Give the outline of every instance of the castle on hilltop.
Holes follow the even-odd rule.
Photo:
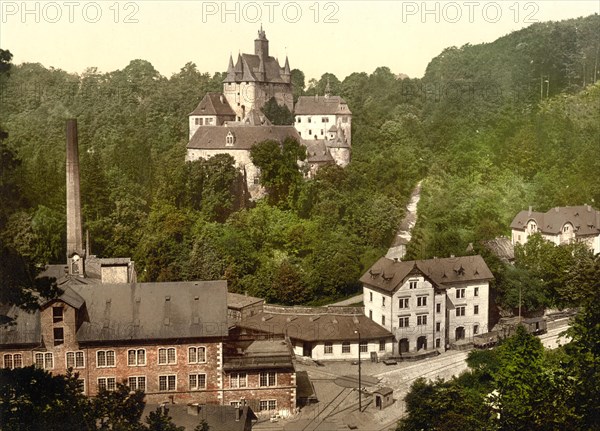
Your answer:
[[[351,113],[345,101],[339,96],[331,96],[327,88],[325,96],[301,96],[294,108],[291,71],[287,55],[283,68],[277,59],[269,55],[269,42],[261,25],[254,43],[254,54],[239,53],[235,64],[231,54],[226,77],[223,82],[223,93],[207,93],[193,112],[189,114],[189,137],[186,160],[191,161],[220,154],[230,154],[244,177],[247,190],[252,198],[259,198],[264,192],[260,184],[260,171],[251,163],[250,150],[253,145],[266,140],[275,140],[281,143],[287,138],[294,138],[307,149],[307,158],[302,166],[307,178],[311,178],[321,165],[336,163],[344,168],[350,161],[351,145]],[[281,107],[286,106],[294,115],[295,122],[293,126],[274,126],[261,110],[267,102],[274,98]]]

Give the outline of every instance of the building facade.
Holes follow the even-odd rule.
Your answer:
[[[511,224],[511,239],[513,244],[525,244],[531,235],[538,233],[546,240],[556,245],[567,244],[573,242],[583,242],[595,254],[600,253],[600,212],[589,205],[581,206],[559,207],[551,209],[545,213],[532,211],[531,207],[526,211],[521,211],[513,220]]]
[[[363,285],[363,300],[367,317],[393,333],[397,339],[392,353],[397,354],[444,348],[458,341],[471,339],[476,335],[488,332],[489,304],[489,281],[494,278],[480,255],[463,257],[414,261],[403,261],[381,258],[360,278]]]
[[[95,284],[69,283],[60,297],[43,303],[37,312],[31,314],[15,309],[7,310],[14,323],[0,327],[0,356],[3,368],[15,368],[33,365],[55,374],[64,374],[69,368],[78,374],[86,396],[96,396],[102,389],[115,390],[117,383],[125,383],[130,389],[143,391],[149,403],[188,403],[234,405],[244,398],[271,413],[288,414],[295,409],[295,374],[289,353],[284,367],[263,362],[255,364],[244,386],[232,387],[229,360],[224,353],[229,333],[227,314],[227,285],[225,281],[112,284]],[[275,386],[259,378],[264,374],[278,382]],[[245,355],[248,345],[240,347],[239,353]]]
[[[310,141],[321,141],[334,162],[343,168],[350,162],[351,154],[351,128],[352,114],[345,100],[338,96],[332,96],[327,93],[323,96],[300,96],[294,109],[295,121],[294,125],[309,150],[309,157],[320,155],[310,151]]]

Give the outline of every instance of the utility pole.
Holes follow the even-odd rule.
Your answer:
[[[358,379],[359,401],[359,412],[362,412],[361,395],[361,390],[362,386],[361,381],[361,338],[359,330],[355,330],[354,333],[358,335],[358,375],[359,379]]]

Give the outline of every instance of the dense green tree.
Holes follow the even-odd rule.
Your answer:
[[[265,115],[273,125],[292,125],[295,120],[294,116],[286,105],[279,105],[275,98],[273,97],[269,99],[261,109]]]
[[[169,410],[166,406],[164,407],[159,407],[154,411],[150,412],[146,420],[148,427],[147,429],[150,431],[185,431],[185,427],[176,425],[172,422],[172,418],[168,414]]]

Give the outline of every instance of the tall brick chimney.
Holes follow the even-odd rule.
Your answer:
[[[77,124],[77,119],[68,119],[66,125],[67,148],[66,151],[66,188],[67,210],[67,255],[68,273],[72,275],[77,275],[84,276],[84,267],[85,251],[83,247],[83,240],[81,214],[80,181],[79,166]]]

